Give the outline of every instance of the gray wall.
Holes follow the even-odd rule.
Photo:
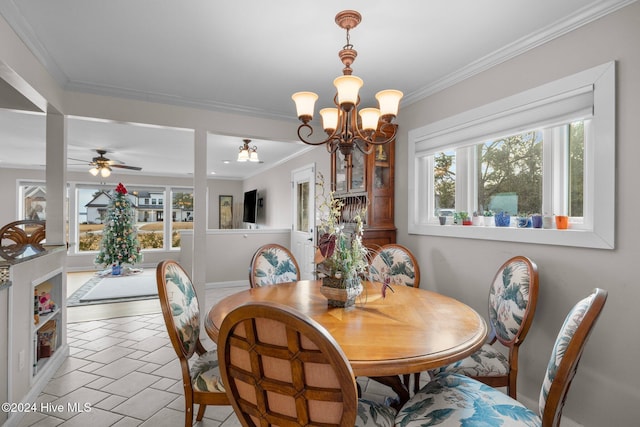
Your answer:
[[[265,172],[246,179],[243,183],[244,190],[256,189],[266,195],[265,206],[265,221],[258,227],[277,228],[291,228],[292,224],[291,185],[291,171],[302,168],[314,163],[317,171],[322,172],[328,181],[329,177],[330,165],[330,157],[325,147],[321,146],[307,152],[290,160],[279,168],[273,168]]]
[[[229,195],[233,196],[233,206],[234,228],[241,228],[243,195],[242,180],[209,180],[208,181],[208,216],[207,229],[219,229],[219,195]]]
[[[509,257],[520,254],[531,257],[538,264],[540,275],[540,294],[534,322],[520,352],[519,397],[537,401],[543,374],[557,333],[570,307],[597,286],[609,290],[609,299],[587,347],[567,400],[564,415],[586,426],[622,426],[639,425],[636,410],[640,401],[640,365],[636,362],[640,355],[640,340],[635,329],[640,322],[640,285],[633,275],[633,265],[638,262],[640,230],[636,219],[640,204],[637,182],[640,153],[636,126],[640,112],[640,50],[636,47],[640,36],[640,3],[635,3],[617,12],[561,37],[406,108],[399,114],[401,134],[398,138],[396,160],[396,220],[399,242],[414,250],[421,264],[421,287],[450,295],[468,303],[481,313],[487,313],[488,287],[497,268]],[[612,60],[617,60],[616,216],[616,250],[602,250],[413,235],[407,235],[407,131],[437,120]]]

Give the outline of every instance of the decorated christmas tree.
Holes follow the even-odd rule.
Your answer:
[[[99,252],[96,258],[95,262],[106,267],[111,266],[113,275],[120,274],[122,264],[126,264],[133,265],[142,260],[135,222],[135,217],[133,208],[130,200],[127,196],[127,191],[123,184],[119,183],[115,190],[115,195],[109,203],[108,210]]]

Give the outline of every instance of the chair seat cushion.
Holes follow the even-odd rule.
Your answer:
[[[433,374],[448,373],[456,373],[469,376],[478,377],[505,376],[509,373],[509,362],[506,356],[497,350],[491,345],[485,344],[482,348],[470,356],[457,362],[432,371]]]
[[[385,426],[393,427],[395,424],[396,410],[390,407],[365,399],[358,399],[358,410],[355,427],[387,427]]]
[[[209,351],[200,356],[191,364],[190,371],[193,389],[202,392],[220,392],[225,393],[225,389],[221,380],[218,360],[216,351]]]
[[[541,427],[541,421],[538,415],[517,401],[498,390],[466,376],[457,374],[440,374],[427,384],[406,403],[398,413],[395,421],[397,426],[404,427],[420,427],[436,425],[441,426],[499,426],[503,427],[516,426],[520,427],[524,426]]]

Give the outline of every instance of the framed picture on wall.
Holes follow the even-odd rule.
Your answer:
[[[219,229],[233,229],[233,195],[219,195]]]

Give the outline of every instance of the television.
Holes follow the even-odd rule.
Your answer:
[[[244,192],[243,213],[243,222],[248,223],[256,223],[257,194],[257,189],[252,190]]]

